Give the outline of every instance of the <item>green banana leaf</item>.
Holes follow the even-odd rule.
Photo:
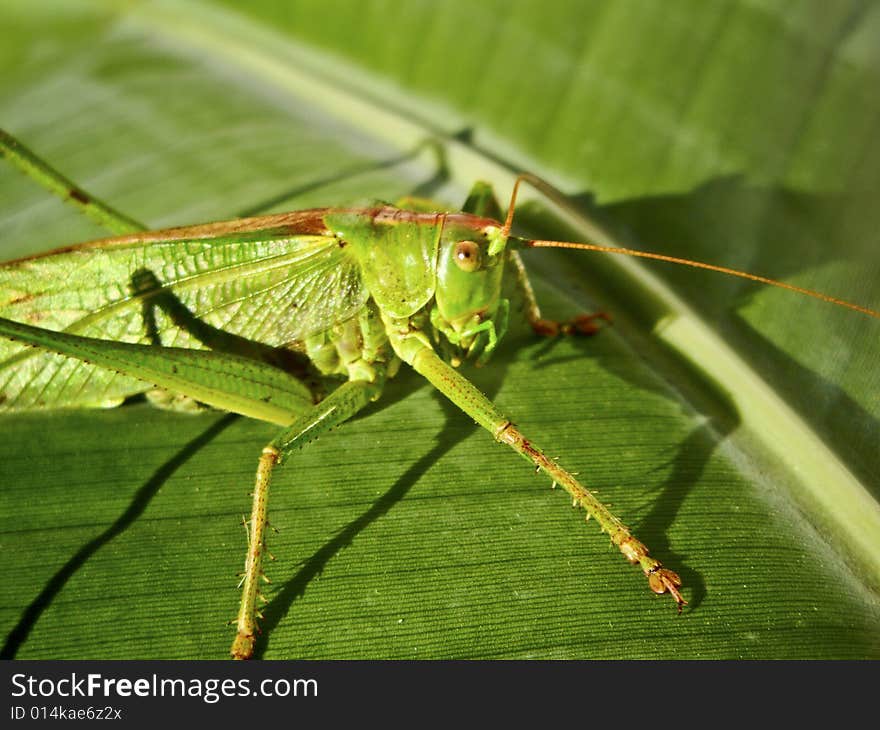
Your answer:
[[[536,236],[584,240],[587,215],[604,225],[607,241],[744,269],[880,309],[880,205],[880,13],[875,3],[851,2],[354,2],[28,2],[13,0],[0,8],[0,123],[86,189],[151,227],[223,219],[253,212],[424,196],[458,206],[476,178],[493,181],[503,199],[518,168],[541,174],[568,194],[572,209],[528,193],[517,220]],[[852,311],[751,282],[681,267],[640,265],[591,252],[530,251],[526,262],[547,315],[564,319],[582,311],[609,310],[615,323],[594,338],[539,340],[517,323],[488,367],[462,369],[534,440],[589,484],[684,582],[685,611],[649,591],[643,578],[564,497],[406,369],[366,413],[288,459],[272,483],[267,600],[257,656],[268,658],[880,658],[880,368],[880,322]],[[222,658],[229,649],[247,538],[241,525],[260,449],[276,433],[273,426],[213,412],[182,416],[137,403],[110,410],[15,414],[0,416],[0,548],[6,557],[0,611],[6,658]],[[0,169],[0,256],[3,260],[106,235],[8,166]]]

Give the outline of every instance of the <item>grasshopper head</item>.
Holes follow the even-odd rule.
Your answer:
[[[507,306],[501,295],[507,235],[498,225],[481,218],[479,226],[453,220],[451,215],[446,224],[440,246],[434,307],[431,313],[431,321],[452,363],[457,364],[466,359],[475,358],[478,364],[485,362],[507,327]]]

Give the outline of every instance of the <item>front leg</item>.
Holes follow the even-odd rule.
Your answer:
[[[610,324],[612,320],[610,315],[603,311],[595,313],[579,315],[566,322],[560,322],[543,318],[525,267],[519,252],[512,250],[509,256],[509,260],[514,272],[516,285],[525,303],[525,313],[529,323],[536,334],[547,337],[554,337],[560,334],[565,335],[592,335],[598,332],[602,327],[602,323]]]

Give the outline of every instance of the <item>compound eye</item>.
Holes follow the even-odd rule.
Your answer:
[[[457,266],[462,270],[466,272],[472,272],[479,268],[481,264],[481,259],[480,248],[475,242],[466,240],[457,243],[454,250],[454,259]]]

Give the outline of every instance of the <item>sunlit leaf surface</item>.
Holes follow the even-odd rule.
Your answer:
[[[323,3],[252,2],[228,7],[191,3],[5,2],[0,13],[0,121],[79,184],[154,227],[227,218],[246,213],[422,195],[458,205],[476,176],[509,188],[509,166],[544,173],[627,244],[742,268],[879,307],[880,165],[880,17],[874,4],[746,2]],[[517,326],[488,368],[465,370],[530,436],[593,487],[684,582],[690,606],[680,615],[607,545],[607,540],[516,456],[498,445],[412,373],[403,371],[369,412],[290,458],[273,484],[268,601],[259,654],[267,658],[752,658],[880,656],[879,480],[878,322],[781,291],[685,269],[653,268],[706,320],[710,340],[695,339],[653,283],[621,272],[592,254],[531,253],[527,262],[551,317],[607,307],[616,324],[590,340],[537,341]],[[6,558],[0,612],[7,658],[220,658],[227,653],[247,538],[240,526],[260,449],[275,427],[213,413],[185,417],[136,404],[113,410],[14,415],[0,418],[0,547]],[[0,168],[0,254],[5,259],[105,235],[10,167]],[[523,217],[544,236],[563,235],[534,204]],[[446,133],[447,166],[418,142]],[[740,359],[732,370],[719,343]]]

